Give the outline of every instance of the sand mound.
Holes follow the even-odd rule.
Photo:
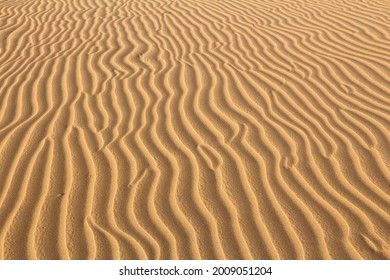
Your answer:
[[[1,0],[0,5],[0,258],[7,259],[390,259],[390,7],[388,1],[240,0]]]

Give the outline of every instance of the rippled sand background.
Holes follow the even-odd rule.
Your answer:
[[[0,0],[0,258],[5,259],[390,259],[390,1],[235,0]]]

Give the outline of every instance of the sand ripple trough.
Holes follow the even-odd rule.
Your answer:
[[[0,0],[0,259],[390,259],[390,4],[386,1],[329,0],[325,1],[195,0]]]

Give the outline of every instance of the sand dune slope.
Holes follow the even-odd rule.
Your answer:
[[[0,0],[0,259],[390,259],[390,5],[389,1],[325,0],[290,0],[284,1],[234,0]]]

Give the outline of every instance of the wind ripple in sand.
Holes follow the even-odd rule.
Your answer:
[[[79,0],[11,1],[5,0],[0,3],[0,258],[5,259],[390,259],[390,60],[390,40],[388,7],[380,1],[243,1],[239,0],[215,1],[111,1]]]

